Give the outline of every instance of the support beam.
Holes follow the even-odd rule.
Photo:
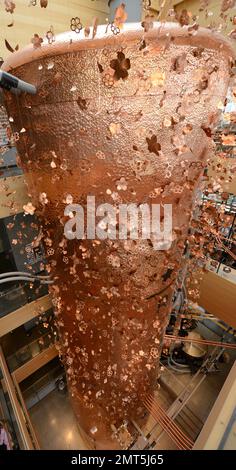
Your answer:
[[[19,385],[13,377],[13,381],[15,386],[20,403],[24,412],[24,414],[27,418],[27,422],[30,429],[30,432],[34,442],[34,446],[36,450],[40,450],[40,446],[38,438],[36,434],[32,423],[27,409],[25,404],[24,399],[21,392]]]
[[[0,337],[1,337],[13,330],[26,323],[32,319],[42,314],[51,308],[52,308],[51,298],[50,295],[46,295],[32,302],[28,303],[22,307],[8,314],[0,319]]]
[[[3,352],[0,346],[0,366],[5,382],[5,383],[10,400],[13,410],[18,426],[21,436],[25,450],[34,450],[34,446],[28,430],[27,428],[26,421],[22,408],[19,403],[14,385],[12,378],[7,366]]]
[[[212,272],[209,272],[204,274],[203,278],[200,285],[200,297],[198,303],[203,308],[208,312],[214,315],[221,320],[231,327],[236,328],[235,308],[236,302],[236,293],[235,284],[232,282],[227,280]]]
[[[12,373],[12,375],[14,382],[19,384],[21,382],[31,375],[36,371],[45,365],[53,359],[58,356],[58,351],[55,346],[56,345],[53,345],[48,348],[17,369]]]

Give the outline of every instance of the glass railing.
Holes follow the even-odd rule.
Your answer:
[[[62,379],[66,382],[65,376],[65,372],[60,362],[58,365],[41,377],[26,389],[22,391],[25,403],[28,409],[29,409],[40,401],[44,398],[56,388],[58,380]],[[66,392],[66,387],[65,390]]]
[[[1,304],[0,313],[0,318],[8,314],[22,306],[26,304],[27,302],[27,296],[25,291],[23,287],[21,286],[15,286],[11,288],[11,289],[0,292],[0,306]]]
[[[47,295],[48,291],[47,286],[45,285],[40,286],[40,289],[34,290],[33,288],[30,292],[27,285],[13,286],[6,290],[0,292],[0,318],[5,316],[13,312],[23,306],[45,295]]]
[[[6,358],[9,369],[12,372],[26,363],[38,355],[53,344],[55,340],[55,336],[50,332],[38,338],[32,342],[21,348],[11,355]]]

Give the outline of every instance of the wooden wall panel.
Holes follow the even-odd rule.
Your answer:
[[[228,426],[231,431],[229,436],[227,450],[235,450],[236,437],[235,436],[235,424],[230,425],[230,422],[233,417],[235,410],[236,384],[236,362],[235,362],[226,380],[214,405],[206,421],[204,426],[193,447],[194,450],[218,450],[221,440],[228,431]]]
[[[52,25],[56,34],[61,33],[70,29],[70,19],[76,16],[80,17],[83,25],[91,25],[94,17],[97,17],[100,24],[103,24],[109,15],[108,0],[48,0],[48,7],[45,9],[40,7],[40,0],[37,0],[37,6],[29,6],[31,0],[14,0],[16,7],[13,15],[5,11],[4,2],[0,1],[0,56],[6,58],[9,53],[5,46],[4,40],[7,39],[12,46],[18,44],[21,48],[29,43],[35,32],[43,38]],[[14,23],[13,27],[6,26],[11,23],[14,18]]]
[[[11,331],[26,323],[32,319],[49,310],[52,306],[51,299],[50,295],[46,295],[32,302],[27,304],[13,312],[1,318],[0,319],[0,338]]]
[[[15,370],[12,374],[13,379],[19,384],[21,382],[45,365],[53,359],[58,356],[58,351],[54,345],[52,345],[47,349],[42,352],[23,365],[19,368]]]
[[[23,212],[23,205],[27,204],[29,200],[27,193],[27,188],[25,182],[23,174],[18,176],[14,176],[0,179],[0,218],[8,217],[8,216],[17,214],[18,213]]]
[[[204,274],[200,287],[200,298],[198,304],[210,313],[213,314],[221,320],[228,324],[228,325],[236,329],[236,285],[212,272],[207,272],[209,273]]]

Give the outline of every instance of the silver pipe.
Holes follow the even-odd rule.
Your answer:
[[[38,279],[37,277],[30,277],[16,276],[18,277],[13,277],[5,278],[0,280],[0,284],[2,284],[15,281],[21,281],[35,282],[37,281],[41,283],[42,284],[52,284],[53,282],[54,281]]]
[[[16,94],[20,92],[24,92],[35,95],[37,91],[37,88],[33,85],[21,80],[5,71],[0,70],[0,87],[1,87]]]
[[[32,277],[40,279],[49,279],[50,277],[49,275],[41,276],[42,275],[33,274],[26,272],[17,271],[15,272],[7,272],[0,274],[0,279],[8,277],[17,276],[25,276]]]

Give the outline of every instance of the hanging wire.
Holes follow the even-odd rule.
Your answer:
[[[12,271],[14,272],[8,272],[0,274],[0,279],[13,276],[17,276],[32,277],[45,280],[50,278],[50,276],[48,275],[43,275],[43,276],[26,272],[16,271]]]
[[[183,450],[190,450],[194,444],[192,440],[187,437],[171,418],[169,418],[165,411],[154,401],[153,397],[146,396],[144,402],[146,407],[150,413],[160,424],[167,433],[171,439],[175,442],[178,447]]]
[[[167,423],[168,427],[175,432],[175,434],[182,442],[184,444],[190,448],[190,450],[194,443],[179,427],[174,421],[173,419],[168,416],[165,410],[161,406],[153,397],[149,395],[146,398],[156,411],[162,418],[163,422]]]
[[[165,335],[164,338],[167,340],[174,341],[174,342],[178,340],[182,342],[186,342],[200,344],[212,346],[217,346],[230,349],[236,349],[236,344],[231,343],[227,343],[215,341],[206,340],[202,339],[196,339],[178,336],[169,335]]]
[[[186,449],[177,437],[161,420],[159,415],[153,410],[151,405],[146,401],[144,401],[144,404],[147,409],[154,418],[162,427],[167,434],[171,439],[177,446],[180,450],[186,450]]]
[[[39,275],[34,275],[30,273],[24,272],[20,272],[16,271],[18,272],[9,272],[1,274],[0,275],[0,284],[3,284],[17,281],[17,282],[21,281],[34,282],[38,282],[42,284],[52,284],[53,282],[48,275],[43,276]]]

